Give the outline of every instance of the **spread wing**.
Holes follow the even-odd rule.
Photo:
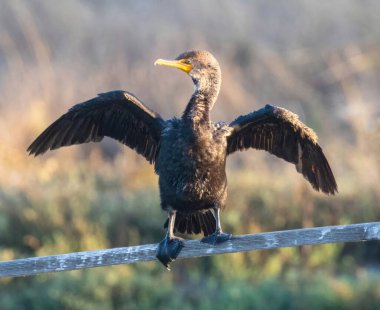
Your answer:
[[[251,148],[265,150],[289,162],[295,164],[297,171],[302,174],[311,184],[315,190],[330,194],[337,192],[337,185],[334,176],[327,160],[321,148],[317,142],[317,136],[314,131],[299,120],[297,115],[285,109],[266,105],[264,108],[246,115],[239,117],[229,124],[232,131],[231,135],[227,139],[227,154]]]
[[[39,155],[51,150],[66,146],[90,142],[97,142],[102,140],[106,136],[113,138],[135,150],[146,158],[150,163],[154,162],[159,143],[161,132],[164,126],[164,120],[156,113],[147,108],[143,103],[132,94],[127,92],[118,90],[100,94],[96,97],[85,102],[76,105],[50,125],[28,148],[29,154]]]

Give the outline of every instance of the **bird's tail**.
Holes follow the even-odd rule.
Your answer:
[[[202,231],[205,237],[215,232],[215,228],[216,224],[214,215],[213,215],[212,211],[208,210],[204,212],[185,213],[181,213],[177,212],[174,228],[174,232],[177,232],[185,234],[200,234]],[[167,228],[168,222],[167,220],[164,227]]]

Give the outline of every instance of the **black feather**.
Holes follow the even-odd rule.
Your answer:
[[[294,164],[298,167],[302,167],[301,170],[297,168],[310,183],[314,189],[329,194],[334,194],[337,190],[337,185],[329,164],[321,148],[317,142],[317,137],[313,130],[302,123],[295,114],[285,109],[268,105],[259,110],[243,116],[240,116],[229,125],[232,129],[232,133],[227,139],[227,153],[230,154],[236,151],[251,148],[265,150],[276,156]]]
[[[149,109],[132,94],[122,91],[114,91],[102,94],[92,99],[74,106],[66,113],[48,127],[28,148],[30,154],[39,155],[49,150],[65,146],[89,142],[97,142],[108,136],[130,147],[143,156],[151,163],[155,163],[155,170],[159,176],[161,207],[169,212],[176,211],[174,230],[181,233],[196,234],[203,232],[206,236],[215,232],[217,222],[211,210],[224,207],[227,195],[227,185],[225,169],[227,154],[251,148],[265,150],[295,165],[297,170],[310,182],[314,189],[333,195],[338,190],[332,171],[318,143],[316,134],[301,122],[296,115],[284,109],[268,105],[257,111],[239,117],[229,125],[211,122],[209,114],[220,90],[221,76],[219,65],[212,55],[204,51],[193,51],[180,55],[178,59],[186,58],[191,61],[194,72],[202,72],[199,76],[192,75],[196,90],[180,119],[175,118],[165,121],[157,114]]]
[[[123,91],[114,91],[101,94],[97,97],[83,103],[78,104],[73,107],[66,113],[49,126],[28,148],[28,152],[37,156],[51,150],[66,146],[90,142],[97,142],[102,140],[106,136],[113,138],[125,144],[135,150],[146,158],[151,163],[155,162],[156,153],[159,142],[161,130],[164,128],[164,121],[158,114],[150,110],[133,95]]]

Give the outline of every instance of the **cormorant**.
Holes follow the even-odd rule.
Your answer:
[[[317,141],[317,134],[299,120],[297,115],[283,108],[268,105],[256,111],[237,118],[229,124],[221,122],[215,123],[210,120],[210,112],[216,101],[221,85],[221,72],[219,64],[212,54],[206,51],[190,51],[181,54],[174,60],[158,59],[154,64],[177,68],[187,73],[193,81],[195,89],[181,117],[165,120],[158,114],[151,110],[131,93],[120,90],[103,93],[92,99],[76,105],[50,125],[28,148],[29,153],[36,156],[60,147],[76,144],[101,141],[105,136],[113,138],[135,150],[153,164],[159,177],[159,185],[162,209],[168,212],[167,229],[166,237],[160,243],[157,252],[157,257],[169,270],[169,263],[175,260],[183,246],[181,239],[174,236],[174,232],[193,234],[204,233],[203,242],[214,244],[230,239],[232,235],[223,233],[220,222],[220,210],[225,204],[227,193],[227,181],[225,169],[227,155],[250,148],[265,150],[293,164],[296,168],[311,184],[314,189],[329,194],[337,193],[337,185],[327,159]]]

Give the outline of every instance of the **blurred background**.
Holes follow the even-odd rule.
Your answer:
[[[333,198],[314,192],[293,166],[266,153],[253,150],[231,156],[228,161],[229,192],[228,205],[222,216],[224,230],[236,234],[375,221],[380,221],[380,18],[380,2],[375,0],[288,1],[99,1],[0,0],[0,260],[159,242],[164,236],[163,224],[167,216],[160,209],[156,175],[148,163],[132,151],[110,139],[98,143],[64,148],[37,158],[27,156],[26,148],[43,129],[75,103],[85,101],[98,93],[116,89],[129,90],[166,118],[181,114],[193,90],[191,79],[178,70],[153,67],[155,58],[174,58],[181,52],[192,49],[207,49],[216,56],[222,66],[223,82],[220,97],[212,115],[213,119],[228,121],[268,104],[282,106],[299,114],[301,119],[316,131],[337,179],[340,193]],[[376,309],[380,303],[380,246],[378,242],[311,246],[225,255],[177,261],[170,272],[155,262],[0,280],[0,309],[7,309],[306,309]]]

